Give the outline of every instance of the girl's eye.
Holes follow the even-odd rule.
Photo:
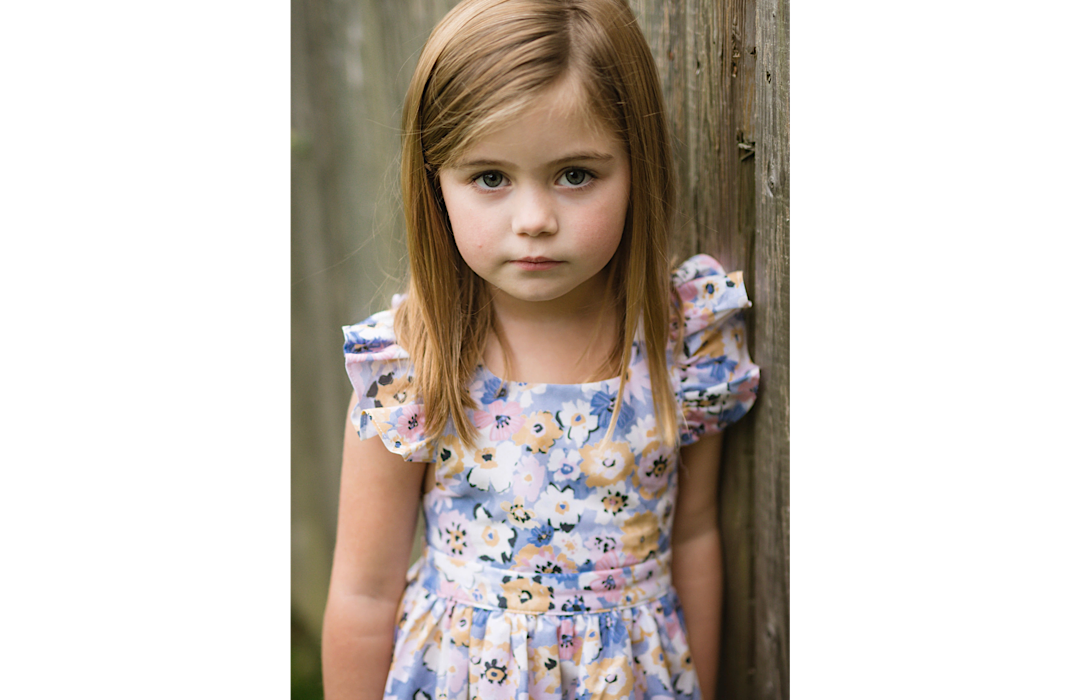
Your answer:
[[[498,187],[503,184],[504,177],[501,173],[495,172],[488,172],[482,174],[475,179],[475,181],[480,183],[484,189],[493,189]]]
[[[574,187],[580,187],[590,182],[593,176],[585,170],[577,169],[572,169],[564,172],[560,179],[565,184]]]

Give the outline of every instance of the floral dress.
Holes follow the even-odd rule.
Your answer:
[[[345,329],[346,368],[360,401],[351,417],[362,438],[380,437],[388,449],[409,461],[434,463],[434,485],[423,499],[426,528],[426,550],[410,571],[400,610],[386,699],[530,699],[698,698],[700,693],[690,657],[680,605],[671,583],[671,534],[678,476],[678,450],[663,446],[652,409],[651,386],[644,348],[635,343],[622,405],[610,443],[601,444],[612,417],[619,379],[574,385],[504,382],[480,366],[469,389],[479,408],[471,413],[480,441],[468,449],[450,424],[441,436],[426,434],[422,401],[414,391],[410,358],[395,341],[392,310]],[[739,272],[726,277],[716,260],[699,254],[672,273],[686,327],[680,344],[674,331],[668,349],[671,379],[682,414],[680,437],[684,446],[743,417],[755,399],[759,372],[749,359],[741,310],[750,306]]]

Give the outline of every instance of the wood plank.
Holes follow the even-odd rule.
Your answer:
[[[756,94],[758,139],[755,156],[758,164],[755,255],[755,306],[752,349],[763,372],[754,430],[756,451],[754,498],[755,559],[754,566],[755,609],[755,698],[766,700],[789,698],[789,289],[790,211],[789,188],[789,0],[758,0]]]

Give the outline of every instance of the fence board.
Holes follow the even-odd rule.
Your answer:
[[[753,351],[763,370],[759,404],[753,428],[756,450],[753,503],[755,539],[754,585],[755,591],[755,699],[767,700],[789,698],[789,371],[789,178],[789,0],[758,0],[756,94],[758,141],[755,157],[757,161],[757,234],[755,242],[755,283],[756,305],[753,320]]]

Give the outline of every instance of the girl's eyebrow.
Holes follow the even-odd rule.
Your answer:
[[[556,167],[570,163],[585,162],[604,163],[615,159],[612,154],[601,152],[590,151],[563,156],[550,162],[546,165]],[[505,168],[509,162],[482,158],[453,163],[446,166],[455,169],[492,168]]]

